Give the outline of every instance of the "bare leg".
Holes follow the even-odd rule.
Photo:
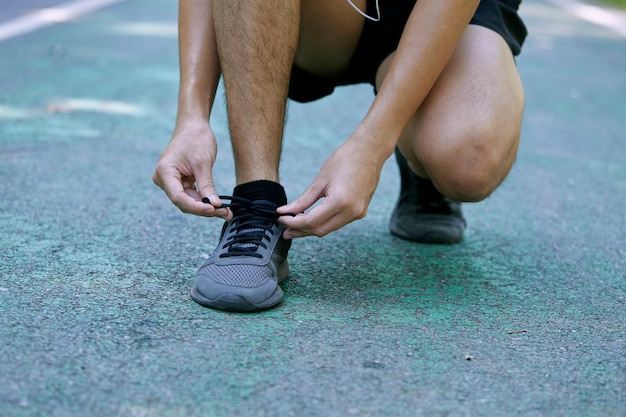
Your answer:
[[[279,182],[278,170],[284,126],[289,79],[297,45],[300,19],[300,0],[270,0],[256,1],[234,0],[214,0],[214,20],[219,57],[225,84],[231,136],[236,163],[237,184],[262,179]]]
[[[478,201],[488,196],[505,178],[514,162],[519,141],[524,101],[522,85],[511,53],[503,39],[495,33],[482,27],[469,25],[456,50],[434,87],[405,130],[398,144],[413,170],[421,176],[430,178],[442,193],[458,201]],[[376,84],[382,83],[392,56],[380,66]]]

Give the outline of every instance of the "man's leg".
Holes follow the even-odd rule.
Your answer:
[[[459,201],[478,201],[487,197],[505,178],[514,162],[519,141],[524,103],[523,87],[511,51],[501,37],[491,30],[470,24],[452,57],[428,96],[406,128],[398,144],[398,148],[407,159],[411,169],[421,177],[430,179],[436,188],[447,197]],[[381,66],[377,75],[377,85],[381,84],[392,60],[393,54]],[[402,220],[397,226],[402,227]]]
[[[270,0],[256,1],[234,0],[214,0],[214,17],[217,45],[225,86],[231,136],[236,163],[237,184],[258,180],[269,180],[278,182],[278,167],[280,156],[289,79],[298,40],[300,13],[300,0]]]
[[[290,74],[294,61],[302,69],[321,76],[333,76],[345,70],[358,43],[363,25],[363,18],[354,11],[347,2],[332,0],[270,0],[256,1],[234,0],[214,0],[214,17],[217,45],[225,85],[231,137],[235,155],[237,184],[262,179],[278,181],[278,171]],[[366,0],[355,0],[355,4],[364,9]]]

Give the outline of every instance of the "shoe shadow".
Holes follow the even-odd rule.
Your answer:
[[[417,317],[422,321],[446,319],[463,320],[479,311],[491,314],[498,311],[510,310],[513,299],[521,297],[515,288],[519,279],[508,263],[507,242],[480,235],[466,237],[461,243],[452,245],[427,245],[401,240],[380,229],[351,228],[348,232],[340,232],[321,239],[312,238],[295,241],[290,253],[291,275],[282,285],[285,293],[283,308],[331,316],[335,318],[363,318],[377,315],[387,320],[402,321]]]

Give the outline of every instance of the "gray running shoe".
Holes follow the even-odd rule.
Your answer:
[[[193,300],[204,306],[216,309],[237,312],[247,312],[263,310],[278,304],[283,299],[283,292],[278,284],[288,276],[289,270],[287,256],[292,240],[283,240],[282,233],[286,227],[278,222],[277,205],[265,200],[252,201],[237,197],[220,197],[231,200],[230,208],[234,215],[233,219],[224,225],[219,243],[214,252],[199,268],[191,294]]]
[[[401,175],[401,187],[399,199],[391,217],[389,226],[392,234],[401,238],[422,243],[446,244],[457,243],[462,239],[466,225],[466,221],[463,216],[460,203],[444,196],[438,191],[430,180],[419,177],[409,167],[405,158],[396,147],[395,153]]]

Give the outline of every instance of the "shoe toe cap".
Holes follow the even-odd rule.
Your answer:
[[[440,215],[422,215],[418,217],[413,215],[396,215],[390,220],[390,229],[393,234],[404,239],[424,243],[445,244],[458,243],[462,238],[466,227],[466,223],[463,217]]]
[[[238,271],[234,274],[227,271],[213,271],[209,268],[201,268],[197,273],[192,293],[192,298],[201,304],[210,307],[230,311],[254,311],[263,309],[273,306],[282,300],[283,294],[270,270],[267,274],[259,274],[258,268],[255,275],[247,274],[243,271]]]

